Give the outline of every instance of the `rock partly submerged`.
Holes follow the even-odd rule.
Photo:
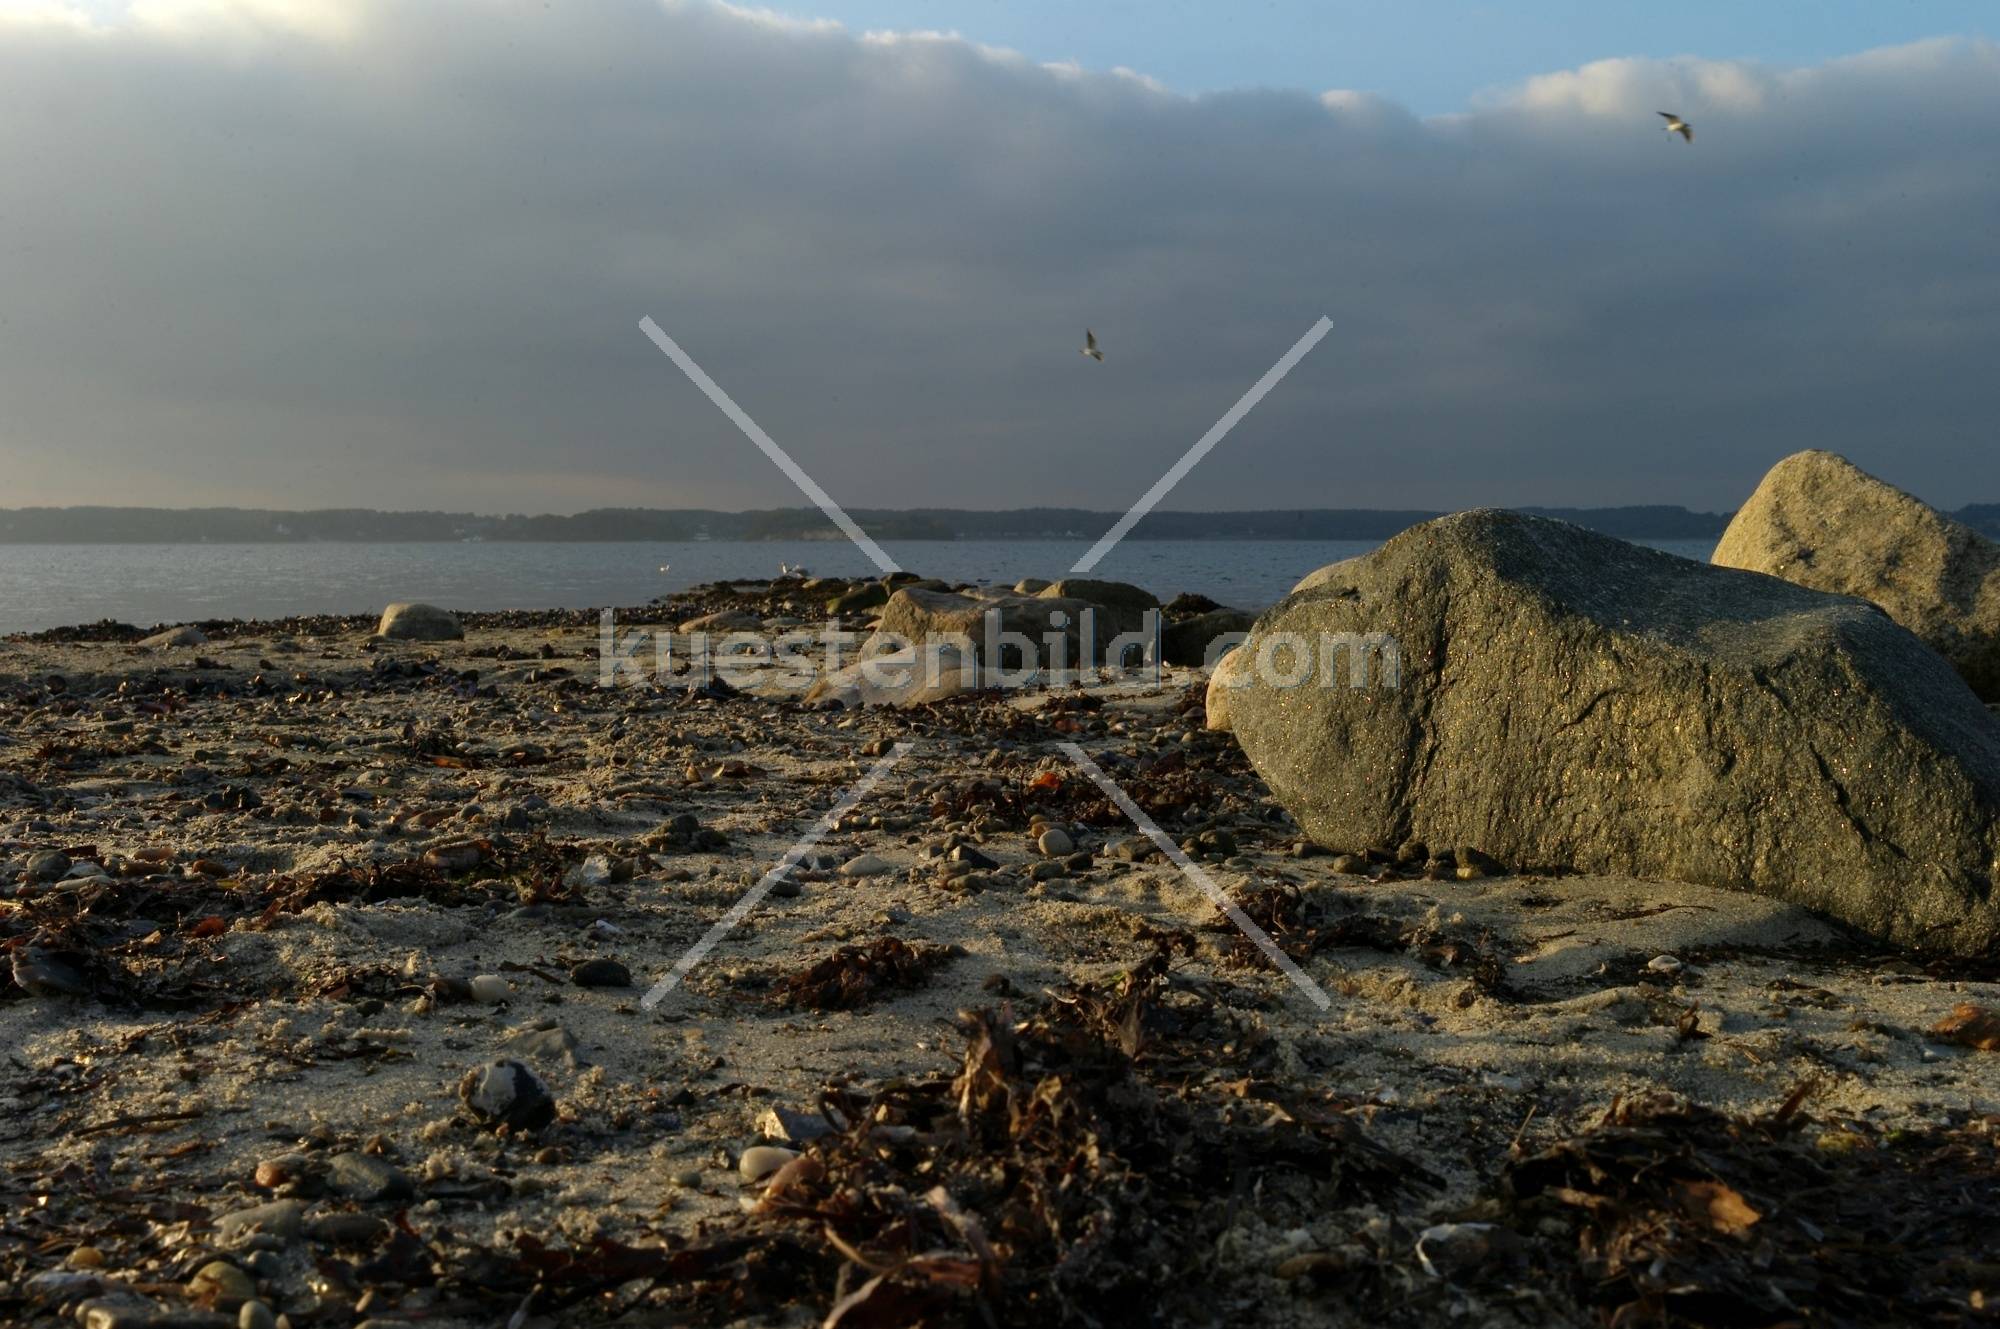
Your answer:
[[[1994,897],[1996,813],[2000,813],[2000,726],[1941,658],[1872,604],[1635,547],[1561,522],[1482,510],[1421,524],[1364,557],[1335,566],[1270,610],[1231,660],[1226,722],[1275,794],[1318,841],[1343,850],[1408,841],[1475,846],[1515,866],[1563,866],[1748,889],[1818,909],[1891,942],[1932,950],[1971,954],[2000,940],[2000,901]]]
[[[1769,574],[1813,589],[1867,598],[1946,657],[1983,699],[2000,701],[2000,545],[1827,451],[1794,453],[1773,467],[1730,523],[1712,556],[1715,564]]]

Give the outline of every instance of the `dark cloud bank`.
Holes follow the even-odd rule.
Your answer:
[[[2000,340],[2000,46],[1945,39],[1791,72],[1731,63],[1610,61],[1539,79],[1465,115],[1422,120],[1367,94],[1260,92],[1185,98],[1130,76],[1054,69],[945,37],[874,38],[703,4],[199,2],[151,5],[115,28],[0,17],[0,506],[83,502],[556,512],[603,506],[775,507],[798,497],[636,330],[650,313],[840,500],[858,507],[1119,507],[1134,498],[1323,312],[1335,331],[1172,498],[1177,509],[1667,503],[1731,509],[1779,455],[1827,446],[1945,507],[2000,497],[1992,355]],[[1659,131],[1661,107],[1695,123],[1691,148]],[[1108,350],[1101,366],[1075,353],[1087,322]]]

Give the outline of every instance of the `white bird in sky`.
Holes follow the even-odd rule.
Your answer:
[[[1664,128],[1667,133],[1679,133],[1685,141],[1691,144],[1693,136],[1693,132],[1691,126],[1674,113],[1662,111],[1657,113],[1664,118],[1667,122]]]
[[[1102,363],[1104,357],[1103,353],[1099,347],[1093,331],[1086,329],[1086,342],[1084,347],[1080,349],[1080,353]]]

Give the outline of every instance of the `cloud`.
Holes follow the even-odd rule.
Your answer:
[[[1049,67],[946,34],[872,34],[715,4],[148,0],[115,19],[69,6],[1,9],[0,100],[0,459],[16,478],[6,502],[248,503],[565,510],[600,504],[767,506],[803,502],[637,331],[651,314],[841,501],[858,506],[1122,505],[1137,496],[1322,312],[1335,332],[1173,496],[1180,508],[1660,501],[1731,507],[1784,452],[1829,446],[1938,502],[2000,499],[1989,347],[2000,343],[2000,177],[1990,167],[2000,48],[1978,40],[1937,40],[1794,70],[1716,61],[1612,59],[1536,78],[1461,115],[1423,119],[1367,93],[1249,91],[1187,98],[1133,73]],[[1694,122],[1693,147],[1660,132],[1659,108]],[[1076,355],[1086,323],[1104,340],[1102,366]]]

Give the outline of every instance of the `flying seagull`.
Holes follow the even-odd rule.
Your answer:
[[[1099,347],[1093,331],[1086,329],[1086,345],[1080,349],[1080,353],[1100,362],[1104,359],[1103,353]]]
[[[1691,144],[1693,136],[1692,127],[1675,113],[1662,111],[1657,113],[1666,120],[1665,131],[1671,133],[1679,133],[1685,141]]]

